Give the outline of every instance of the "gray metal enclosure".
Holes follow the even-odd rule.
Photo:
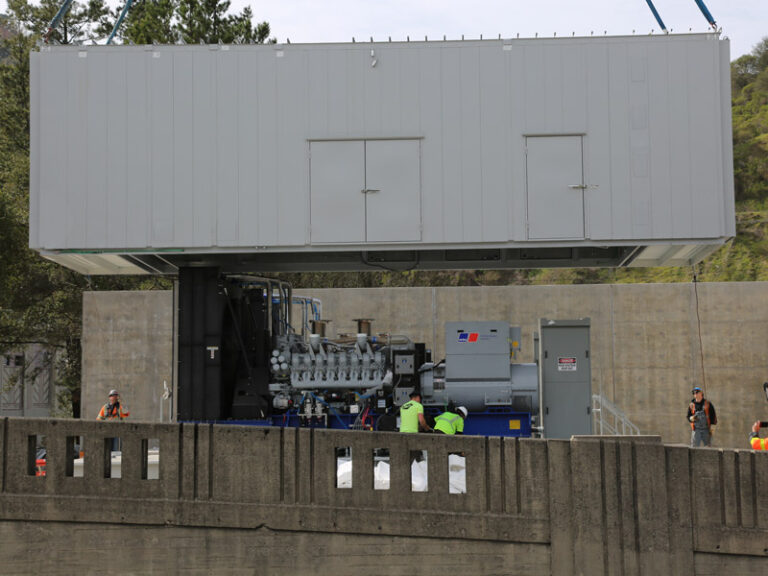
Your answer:
[[[238,46],[127,46],[45,47],[31,56],[31,191],[30,246],[50,258],[84,273],[174,273],[182,265],[216,265],[224,271],[395,268],[484,268],[601,265],[680,265],[698,261],[735,234],[728,42],[713,34],[441,42]]]
[[[576,320],[555,320],[541,319],[539,323],[539,351],[538,356],[540,376],[541,419],[544,438],[569,438],[573,435],[588,435],[592,433],[591,396],[590,318]]]

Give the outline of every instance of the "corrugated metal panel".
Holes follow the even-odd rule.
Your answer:
[[[424,166],[442,167],[444,134],[443,121],[443,101],[441,58],[441,50],[421,50],[417,55],[420,72],[420,77],[417,81],[419,101],[418,114],[421,122],[417,127],[424,138],[436,143],[432,145],[422,147],[422,162]],[[444,242],[446,237],[443,221],[445,201],[445,176],[442,169],[422,170],[422,201],[425,208],[422,213],[423,238],[428,238],[433,242]]]
[[[217,246],[237,246],[239,242],[239,229],[238,214],[239,210],[238,185],[238,166],[237,137],[239,126],[239,116],[237,106],[237,97],[239,74],[236,55],[230,50],[217,52],[215,70],[216,102],[215,113],[216,123],[214,134],[216,145],[215,159],[216,175],[214,186],[216,201]]]
[[[590,64],[586,68],[585,82],[590,91],[586,103],[586,114],[590,121],[589,130],[583,141],[585,162],[584,170],[586,182],[593,184],[599,183],[597,188],[591,189],[585,196],[585,207],[586,237],[593,239],[613,238],[614,229],[613,208],[614,201],[611,177],[613,164],[609,161],[612,157],[612,127],[609,114],[611,103],[610,80],[610,57],[609,46],[601,43],[585,45],[585,61]]]
[[[119,248],[127,245],[127,214],[129,187],[128,149],[126,136],[128,131],[128,91],[126,86],[127,70],[127,59],[124,53],[110,58],[106,71],[105,84],[99,88],[106,93],[108,122],[106,133],[106,163],[105,167],[106,185],[106,208],[107,236],[106,247],[112,249]]]
[[[196,210],[194,192],[194,174],[193,170],[196,120],[194,108],[195,99],[187,96],[194,93],[194,81],[195,59],[193,53],[179,53],[174,56],[172,73],[173,103],[172,119],[173,123],[173,147],[171,151],[173,155],[173,203],[172,224],[174,233],[173,246],[195,246],[195,216]]]
[[[86,156],[86,169],[84,173],[87,183],[84,188],[86,203],[83,211],[85,216],[85,244],[93,246],[108,246],[109,199],[111,194],[105,192],[108,188],[108,152],[109,102],[100,96],[103,92],[108,80],[107,74],[109,65],[107,55],[103,53],[88,54],[86,91],[84,95],[85,111],[87,115],[86,126],[86,145],[84,149]]]
[[[273,169],[277,164],[277,150],[275,144],[275,135],[278,129],[278,119],[275,113],[277,105],[277,96],[274,85],[275,70],[278,60],[275,55],[280,51],[266,50],[257,54],[257,74],[258,82],[255,105],[258,112],[258,144],[253,161],[257,163],[258,169],[256,194],[258,198],[257,224],[258,228],[258,244],[267,246],[278,244],[278,173]]]
[[[308,215],[309,158],[307,138],[308,113],[306,103],[307,99],[312,97],[306,90],[307,56],[310,51],[285,51],[285,55],[281,60],[277,68],[276,84],[277,88],[277,110],[278,122],[276,138],[277,146],[277,161],[276,165],[278,182],[277,198],[278,212],[277,243],[282,246],[301,245],[307,243],[309,238]]]
[[[150,204],[150,163],[151,151],[149,111],[150,107],[149,96],[150,90],[148,74],[148,64],[151,58],[151,51],[139,51],[126,54],[126,78],[124,87],[127,94],[125,143],[126,157],[126,230],[125,247],[140,248],[150,246],[150,223],[151,219]]]
[[[216,229],[218,200],[218,186],[214,161],[216,157],[217,145],[216,130],[217,124],[215,78],[216,52],[208,50],[194,51],[192,78],[193,90],[187,97],[191,97],[193,109],[192,123],[193,131],[193,165],[182,167],[193,174],[193,228],[194,246],[204,247],[217,245]]]
[[[636,242],[724,238],[734,233],[729,130],[727,44],[712,35],[411,43],[262,46],[49,47],[33,56],[33,92],[31,246],[51,250],[149,249],[252,250],[257,247],[310,250],[310,140],[421,139],[421,245],[459,247],[467,243],[524,246],[528,239],[524,142],[527,135],[583,135],[585,218],[585,243]]]

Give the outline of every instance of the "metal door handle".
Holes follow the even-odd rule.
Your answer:
[[[368,188],[360,190],[362,191],[360,192],[364,194],[369,193],[381,192],[380,191],[379,189],[366,189]]]
[[[568,185],[568,188],[573,189],[578,189],[582,190],[591,189],[595,189],[599,187],[599,185],[574,184],[570,184],[572,185]]]

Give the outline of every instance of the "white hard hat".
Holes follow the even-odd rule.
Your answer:
[[[119,395],[118,391],[114,389],[113,389],[109,392],[109,396],[115,396]]]
[[[467,408],[463,406],[461,406],[457,408],[457,412],[462,416],[462,418],[466,419],[468,412]]]

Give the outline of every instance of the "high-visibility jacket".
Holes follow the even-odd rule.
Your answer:
[[[407,433],[419,433],[419,415],[425,413],[422,404],[413,400],[408,401],[400,409],[401,426],[400,424],[400,432]]]
[[[768,450],[768,439],[764,439],[760,438],[755,434],[750,438],[750,445],[753,450]]]
[[[450,412],[445,412],[436,417],[434,429],[448,435],[452,435],[458,433],[463,434],[464,428],[464,419],[458,414]]]
[[[117,404],[112,404],[108,403],[103,405],[97,417],[98,420],[111,420],[116,419],[121,420],[128,417],[130,415],[129,411],[125,407],[125,406],[118,402]]]

